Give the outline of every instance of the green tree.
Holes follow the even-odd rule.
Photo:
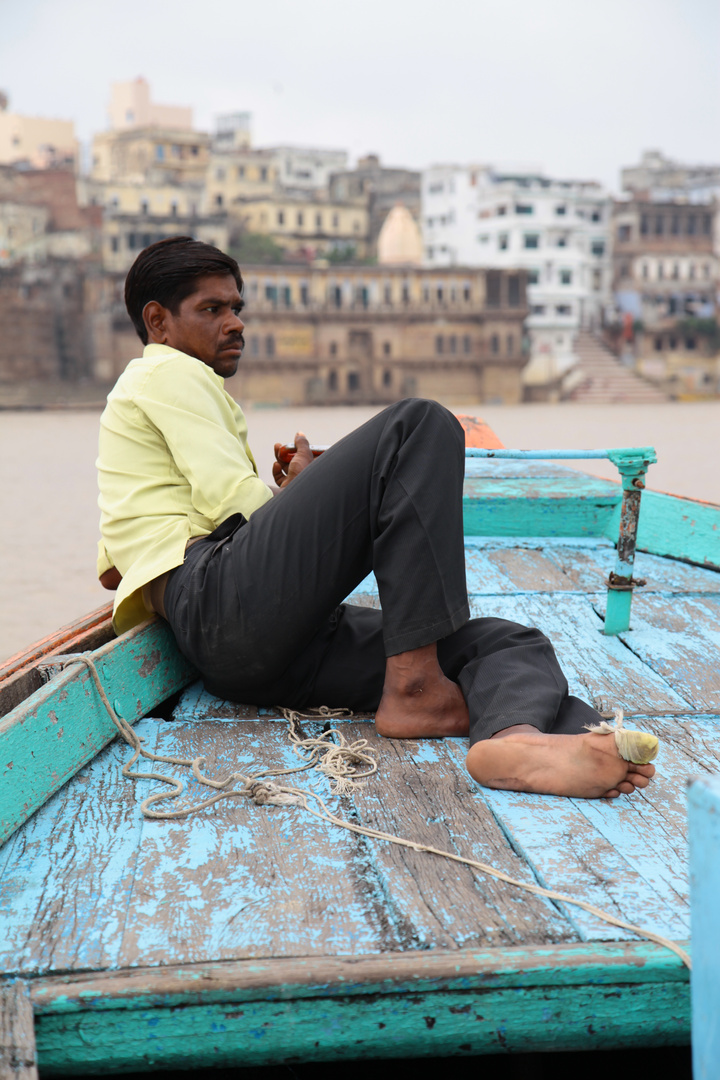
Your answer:
[[[238,234],[234,237],[230,247],[230,254],[242,265],[259,263],[264,264],[275,264],[283,262],[284,256],[284,249],[268,235],[247,232]]]

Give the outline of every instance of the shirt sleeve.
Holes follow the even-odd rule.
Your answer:
[[[271,491],[258,477],[247,444],[244,423],[240,429],[231,403],[211,372],[205,372],[201,361],[176,355],[171,362],[157,366],[150,374],[134,401],[163,438],[176,469],[190,486],[192,503],[196,510],[217,525],[233,513],[240,512],[247,517],[272,497]]]

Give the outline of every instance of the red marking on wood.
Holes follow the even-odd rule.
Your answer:
[[[472,447],[488,449],[500,449],[505,447],[499,439],[490,426],[480,418],[462,414],[456,415],[465,432],[466,447]]]

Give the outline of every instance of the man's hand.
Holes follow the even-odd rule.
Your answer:
[[[307,437],[301,432],[297,432],[294,441],[296,452],[288,464],[283,464],[279,459],[278,454],[283,443],[274,443],[274,450],[276,458],[272,468],[274,481],[281,490],[289,483],[314,460]]]

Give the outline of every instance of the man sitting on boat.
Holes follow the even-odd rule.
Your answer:
[[[295,455],[289,464],[273,463],[276,494],[259,479],[242,410],[224,389],[223,379],[235,373],[243,350],[242,279],[236,262],[218,249],[186,237],[172,237],[145,248],[129,270],[125,291],[127,309],[145,348],[119,378],[102,415],[98,459],[102,536],[98,568],[102,581],[119,584],[114,611],[115,631],[124,632],[156,611],[168,621],[182,653],[198,667],[210,692],[231,700],[262,705],[331,705],[375,712],[377,732],[392,739],[470,735],[467,765],[472,777],[487,786],[579,797],[614,797],[647,786],[655,767],[628,763],[619,756],[613,735],[586,731],[602,719],[589,705],[571,696],[549,640],[538,630],[495,618],[470,619],[465,579],[462,510],[464,432],[455,417],[436,402],[412,399],[393,404],[314,460],[305,436],[298,432]],[[382,611],[341,603],[372,569],[376,576]]]

